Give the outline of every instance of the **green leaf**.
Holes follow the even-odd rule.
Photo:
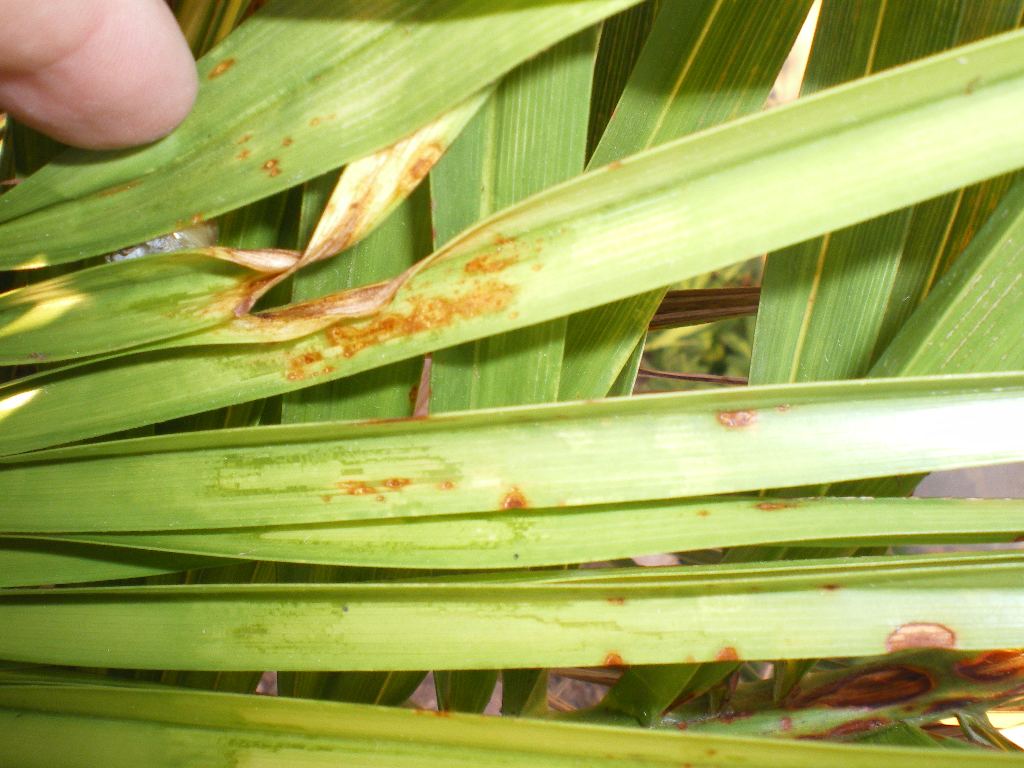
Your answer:
[[[504,765],[510,768],[565,767],[584,764],[598,768],[678,766],[683,762],[715,768],[739,765],[770,768],[811,768],[836,763],[848,768],[933,768],[937,754],[931,749],[756,740],[739,737],[640,731],[634,729],[461,715],[440,718],[413,711],[346,704],[218,694],[111,683],[100,679],[69,679],[6,672],[0,688],[0,725],[8,737],[0,741],[0,757],[7,766],[68,764],[69,754],[82,765],[166,768],[196,768],[238,762],[315,766],[330,762],[355,763],[372,768],[448,768],[453,765]],[[984,768],[1011,765],[1010,758],[996,754],[969,752],[957,755],[957,766]]]
[[[199,65],[200,90],[194,111],[171,136],[143,149],[104,154],[69,152],[0,199],[0,269],[30,268],[70,261],[111,250],[180,227],[183,221],[206,219],[282,190],[391,144],[470,96],[499,75],[565,37],[633,4],[630,0],[584,0],[568,3],[537,3],[530,0],[439,0],[397,3],[312,0],[299,5],[279,0],[268,5],[202,59]],[[488,40],[488,55],[478,55],[479,41]]]
[[[562,184],[499,214],[453,241],[404,285],[388,307],[372,318],[344,323],[299,341],[250,349],[211,348],[187,352],[157,352],[52,374],[1,389],[4,431],[0,451],[13,452],[57,444],[301,387],[309,374],[335,379],[452,344],[536,323],[662,285],[891,210],[1024,163],[1024,148],[1012,127],[1024,116],[1024,35],[1015,33],[984,41],[670,144]],[[508,239],[507,256],[495,247],[495,236]],[[191,382],[168,393],[167,380]],[[614,216],[607,210],[626,201],[630,204]]]
[[[660,502],[640,502],[592,508],[515,510],[409,519],[242,528],[250,522],[246,512],[238,513],[234,529],[177,533],[94,533],[58,537],[64,540],[231,558],[236,557],[336,565],[445,569],[495,569],[532,567],[619,559],[641,555],[772,543],[841,546],[1012,541],[1024,531],[1024,501],[1006,500],[890,499],[729,497]]]
[[[666,3],[661,9],[615,111],[589,162],[592,168],[645,149],[760,110],[810,8],[809,2],[699,0],[685,3]],[[566,343],[566,364],[561,387],[561,399],[605,397],[635,346],[645,338],[649,322],[665,291],[659,290],[594,309],[570,318]]]
[[[71,541],[59,542],[9,538],[0,541],[0,587],[46,585],[133,578],[175,572],[221,564],[227,562],[219,559],[155,551],[104,546],[97,547]]]
[[[430,581],[420,583],[260,584],[6,590],[0,593],[0,657],[23,662],[152,669],[245,670],[270,668],[299,670],[486,669],[501,667],[587,666],[869,655],[914,648],[1009,649],[1024,644],[1023,556],[1016,552],[935,556],[809,560],[793,563],[650,569],[532,572],[501,579]]]
[[[762,383],[863,377],[930,286],[944,252],[960,192],[801,244],[768,257],[751,364],[751,382]],[[812,91],[889,68],[957,44],[1013,28],[1022,4],[1016,0],[999,4],[1001,13],[993,13],[990,5],[950,0],[933,0],[915,3],[829,3],[823,9],[807,73],[806,90]],[[852,27],[861,33],[851,39]]]
[[[591,84],[597,36],[593,28],[560,43],[541,56],[516,69],[504,79],[488,103],[431,176],[434,204],[435,244],[443,243],[480,219],[583,171]],[[431,370],[431,413],[557,400],[566,322],[562,318],[434,353]]]
[[[233,526],[244,513],[248,525],[289,524],[615,503],[742,491],[1012,461],[1024,460],[1024,436],[992,427],[1024,416],[1024,378],[1020,373],[781,386],[465,413],[389,423],[323,424],[196,433],[87,445],[4,459],[0,480],[0,532],[39,532],[177,530]],[[159,478],[160,493],[152,492],[152,478]]]

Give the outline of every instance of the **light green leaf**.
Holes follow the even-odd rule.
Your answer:
[[[0,478],[0,530],[6,533],[171,530],[233,526],[243,514],[248,525],[290,524],[615,503],[732,492],[1023,460],[1024,434],[994,427],[1024,417],[1024,377],[1020,373],[795,385],[463,413],[389,423],[322,424],[207,432],[86,445],[4,459]]]

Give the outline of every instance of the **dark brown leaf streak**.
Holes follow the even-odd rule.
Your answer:
[[[906,665],[895,665],[863,670],[813,690],[801,693],[788,704],[789,708],[797,709],[812,706],[821,706],[833,708],[858,708],[875,709],[911,700],[934,689],[935,683],[930,673],[926,670]]]

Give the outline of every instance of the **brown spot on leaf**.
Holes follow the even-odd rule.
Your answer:
[[[603,666],[624,666],[625,664],[623,659],[620,654],[614,651],[610,651],[605,657],[603,662]]]
[[[822,589],[826,591],[836,591],[842,588],[839,584],[829,583],[822,585]]]
[[[251,156],[251,150],[247,148],[244,148],[234,157],[238,160],[244,160]]]
[[[780,413],[784,413],[789,411],[791,409],[791,405],[787,404],[780,404],[775,407],[775,410]]]
[[[141,184],[141,180],[136,180],[108,188],[96,194],[100,197],[109,197],[134,188]]]
[[[504,257],[499,257],[493,254],[483,254],[472,259],[464,265],[464,272],[467,274],[487,274],[500,272],[516,263],[518,259],[514,256]]]
[[[327,329],[326,334],[328,342],[339,348],[343,357],[350,358],[363,350],[395,339],[402,338],[449,325],[454,321],[499,312],[505,309],[515,294],[515,288],[505,283],[493,281],[477,285],[471,292],[452,297],[442,296],[412,299],[409,313],[383,313],[366,322],[358,324],[338,324]]]
[[[889,653],[914,648],[953,648],[956,644],[956,635],[952,630],[942,624],[923,622],[906,623],[890,633],[886,641],[886,648]]]
[[[890,724],[891,720],[883,718],[866,718],[864,719],[854,720],[838,725],[821,735],[826,739],[837,739],[852,735],[859,734]]]
[[[418,184],[430,171],[444,153],[443,147],[437,142],[430,142],[419,148],[416,155],[403,171],[401,185],[406,189],[410,189]]]
[[[760,502],[755,505],[756,508],[763,511],[775,511],[783,509],[799,507],[799,504],[791,502]]]
[[[979,699],[961,698],[953,699],[940,699],[927,706],[923,711],[927,714],[934,714],[967,709],[980,703]],[[913,712],[915,708],[907,706],[906,711]]]
[[[208,80],[212,80],[217,78],[224,74],[235,65],[236,61],[234,58],[226,58],[214,66],[210,71],[208,75]]]
[[[380,502],[382,503],[386,501],[385,497],[382,495],[378,495],[375,497],[375,501]]]
[[[347,494],[355,496],[364,495],[371,495],[377,493],[377,489],[361,481],[342,481],[335,484]]]
[[[244,133],[236,142],[236,144],[243,144],[249,141],[253,138],[253,133]]]
[[[438,486],[440,490],[444,491],[448,491],[453,490],[456,486],[454,482],[450,480],[446,480],[441,482]]]
[[[967,82],[965,86],[964,93],[967,95],[973,95],[973,94],[981,83],[981,76],[974,78]]]
[[[619,160],[615,160],[607,164],[607,168],[610,170],[616,170],[622,167],[622,162]]]
[[[705,509],[701,509],[696,512],[696,515],[700,517],[707,517],[711,514],[710,513],[709,511]]]
[[[611,597],[607,598],[607,602],[612,605],[621,606],[625,604],[626,600],[624,597]]]
[[[1024,675],[1024,652],[1010,650],[996,650],[983,653],[975,657],[958,662],[954,667],[956,674],[967,679],[984,682],[1001,680],[1006,678]]]
[[[787,732],[792,730],[793,723],[791,717],[787,716],[781,718],[780,723],[780,730],[783,732]]]
[[[500,505],[501,509],[518,509],[525,508],[529,506],[527,499],[518,488],[514,488],[503,497]]]
[[[795,697],[791,704],[796,707],[822,706],[834,708],[876,708],[888,706],[909,700],[929,692],[935,685],[928,671],[908,666],[887,666],[857,671],[847,676]]]
[[[281,146],[286,147],[290,146],[295,142],[291,137],[287,136],[282,139]]]
[[[727,646],[719,650],[715,657],[715,661],[735,661],[740,659],[739,655],[735,647]]]
[[[734,429],[745,428],[751,426],[757,422],[758,415],[756,410],[739,410],[735,411],[722,411],[717,414],[717,419],[720,424],[728,428]]]
[[[332,495],[328,494],[324,494],[320,496],[322,497],[321,498],[324,503],[328,503],[333,499]]]
[[[266,161],[261,167],[262,170],[266,172],[269,177],[277,177],[281,172],[279,166],[279,159],[273,158]]]
[[[190,220],[191,224],[196,225],[201,223],[206,220],[204,216],[201,212],[196,212],[191,216]]]
[[[412,482],[410,478],[394,477],[395,478],[390,478],[384,481],[384,486],[393,490],[399,490],[409,485]]]

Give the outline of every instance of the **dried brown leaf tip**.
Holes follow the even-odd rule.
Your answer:
[[[952,630],[944,625],[936,623],[919,622],[905,624],[896,629],[887,637],[886,644],[887,651],[892,652],[916,648],[954,648],[956,644],[956,635]]]

